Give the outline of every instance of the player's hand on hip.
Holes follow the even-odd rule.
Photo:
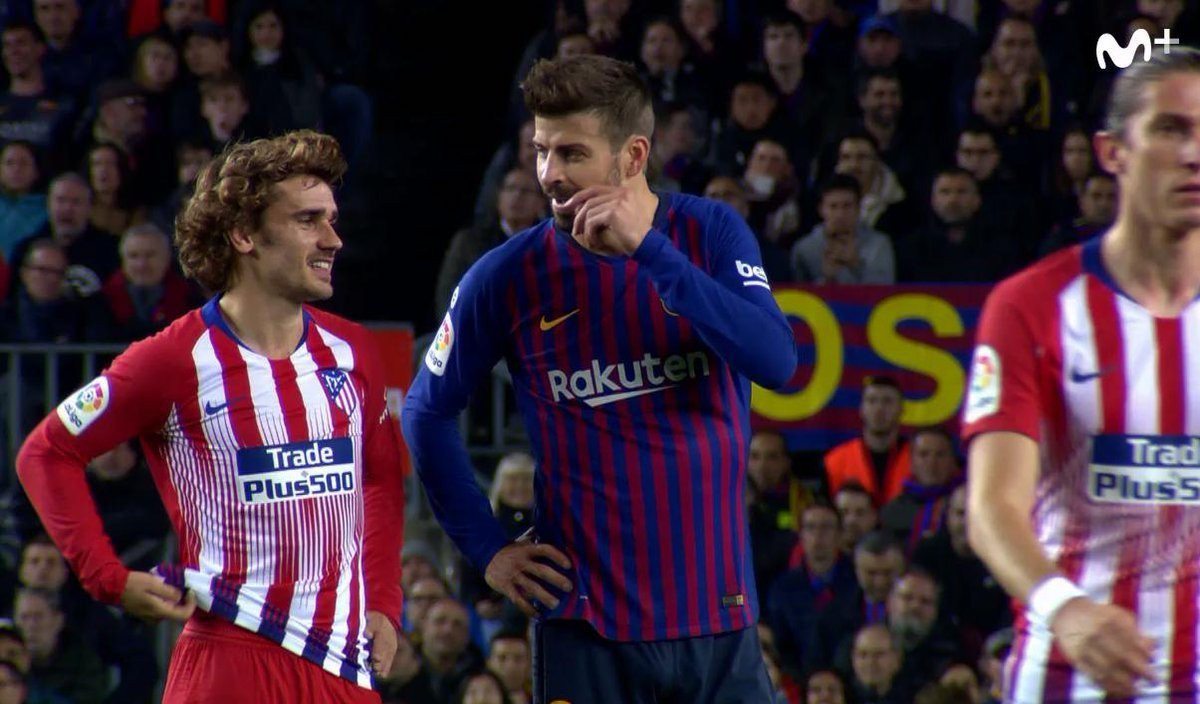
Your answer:
[[[535,600],[550,609],[557,608],[560,600],[545,588],[547,584],[564,592],[571,590],[573,585],[567,576],[539,559],[549,560],[565,570],[572,568],[570,560],[563,552],[550,545],[525,542],[517,542],[504,547],[495,555],[485,571],[486,583],[512,601],[527,615],[534,616],[538,613],[530,600]]]
[[[366,627],[364,634],[370,642],[370,663],[375,676],[380,677],[389,673],[398,645],[396,630],[391,621],[382,613],[375,611],[366,611]]]
[[[574,210],[574,224],[572,236],[587,249],[600,252],[630,255],[638,248],[653,224],[654,210],[641,203],[633,190],[624,186],[594,186],[580,190],[563,205],[564,210]]]
[[[1115,605],[1098,603],[1082,597],[1069,600],[1055,615],[1051,627],[1060,650],[1075,667],[1091,678],[1110,694],[1120,697],[1135,696],[1138,680],[1157,681],[1157,676],[1152,667],[1153,641],[1138,631],[1136,620],[1132,613]]]
[[[129,573],[120,602],[126,612],[142,620],[156,622],[164,618],[179,621],[186,621],[192,614],[197,606],[194,595],[190,592],[185,595],[181,590],[168,584],[159,577],[148,572],[133,571]]]

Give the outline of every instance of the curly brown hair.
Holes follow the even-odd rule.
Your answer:
[[[230,241],[231,232],[239,227],[254,232],[261,227],[262,214],[275,198],[274,185],[295,176],[308,175],[333,185],[343,176],[346,166],[339,145],[333,137],[310,130],[297,130],[275,138],[232,144],[202,168],[197,177],[193,195],[186,201],[175,220],[175,241],[183,271],[211,292],[226,292],[234,282],[236,254]]]

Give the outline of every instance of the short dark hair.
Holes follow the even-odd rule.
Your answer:
[[[797,32],[802,42],[806,41],[807,31],[807,24],[800,16],[790,11],[784,10],[769,12],[763,19],[759,36],[762,38],[765,34],[766,30],[773,27],[793,27]]]
[[[847,480],[834,493],[834,500],[839,495],[844,493],[861,495],[866,497],[873,502],[873,497],[871,493],[862,483],[857,480]]]
[[[1000,143],[999,137],[994,129],[980,119],[970,119],[959,132],[956,138],[955,143],[965,134],[982,135],[989,137],[995,146],[999,147]]]
[[[825,180],[822,184],[819,190],[818,203],[823,202],[826,195],[834,192],[843,191],[848,191],[853,193],[856,201],[861,200],[861,187],[857,179],[847,174],[843,174],[835,173]]]
[[[863,141],[869,144],[876,155],[879,156],[881,152],[879,145],[875,137],[864,129],[852,129],[843,133],[838,140],[837,145],[839,151],[843,142],[850,140]]]
[[[915,429],[910,439],[910,444],[914,443],[917,437],[924,435],[936,435],[942,437],[948,444],[952,452],[956,450],[956,445],[954,437],[944,426],[938,425],[922,426]]]
[[[31,21],[18,18],[7,21],[0,29],[0,35],[22,30],[28,31],[38,43],[46,44],[46,36],[40,27],[35,23]]]
[[[836,523],[840,528],[841,522],[841,515],[835,506],[823,499],[816,499],[801,509],[799,517],[798,516],[802,528],[803,516],[811,510],[826,510],[832,513],[835,518]]]
[[[856,545],[854,550],[855,554],[862,552],[878,556],[893,551],[903,554],[903,546],[891,535],[881,530],[876,529],[865,534]]]
[[[756,86],[762,88],[771,98],[778,98],[778,90],[773,81],[768,75],[760,71],[754,70],[747,70],[738,75],[730,87],[729,95],[732,95],[734,89],[743,85]]]
[[[866,93],[869,88],[872,81],[878,79],[893,81],[897,83],[903,94],[903,84],[899,74],[894,68],[879,68],[867,70],[860,74],[857,84],[857,95],[860,97]]]
[[[934,177],[934,181],[944,176],[959,177],[968,178],[972,183],[976,182],[974,174],[967,169],[954,165],[946,165],[937,170]]]
[[[633,135],[653,136],[654,119],[651,91],[632,64],[599,55],[586,55],[559,60],[542,59],[535,64],[521,84],[526,106],[534,116],[557,118],[583,112],[593,113],[601,120],[602,128],[615,149]]]
[[[1101,170],[1093,170],[1088,173],[1084,180],[1084,186],[1090,181],[1094,179],[1103,179],[1111,182],[1115,182],[1115,176],[1109,172]]]
[[[1136,61],[1129,67],[1122,70],[1116,79],[1109,94],[1104,123],[1104,130],[1123,138],[1128,121],[1144,107],[1146,89],[1152,84],[1159,82],[1171,73],[1200,73],[1200,50],[1183,45],[1171,49],[1169,54],[1161,51],[1152,52],[1150,61]]]
[[[887,375],[873,375],[864,379],[863,384],[864,389],[871,387],[884,387],[893,389],[902,394],[902,390],[900,385],[894,377]]]
[[[489,646],[493,646],[499,641],[505,641],[509,640],[522,642],[531,650],[531,646],[525,633],[519,630],[509,628],[507,629],[502,629],[494,634],[489,640]]]

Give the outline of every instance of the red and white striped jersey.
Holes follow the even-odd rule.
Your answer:
[[[366,609],[379,610],[396,622],[400,614],[399,551],[402,533],[402,463],[396,424],[388,417],[377,349],[362,327],[306,307],[304,338],[288,359],[268,359],[240,343],[223,320],[215,299],[150,339],[132,345],[101,376],[63,402],[27,441],[19,462],[22,481],[55,540],[93,595],[109,602],[119,599],[125,573],[100,529],[93,505],[77,492],[71,475],[84,482],[80,469],[87,460],[130,436],[140,437],[152,473],[179,537],[180,564],[158,568],[167,581],[194,592],[200,608],[262,635],[340,676],[370,688],[365,619]]]
[[[1200,302],[1192,303],[1178,318],[1157,318],[1120,291],[1103,267],[1099,239],[1054,255],[1000,284],[990,295],[982,313],[964,416],[964,438],[991,431],[1017,431],[1040,442],[1041,467],[1032,519],[1039,541],[1064,574],[1097,601],[1114,603],[1135,613],[1140,630],[1156,642],[1153,661],[1161,681],[1143,685],[1136,702],[1198,701],[1198,569],[1200,565]],[[1093,681],[1069,667],[1050,637],[1047,625],[1027,612],[1017,615],[1017,636],[1006,667],[1005,702],[1099,702],[1106,698]]]

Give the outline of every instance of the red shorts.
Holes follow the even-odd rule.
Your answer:
[[[354,704],[380,704],[380,695],[322,669],[317,665],[256,634],[198,610],[187,623],[173,650],[163,701],[164,704],[251,704],[327,702]]]

